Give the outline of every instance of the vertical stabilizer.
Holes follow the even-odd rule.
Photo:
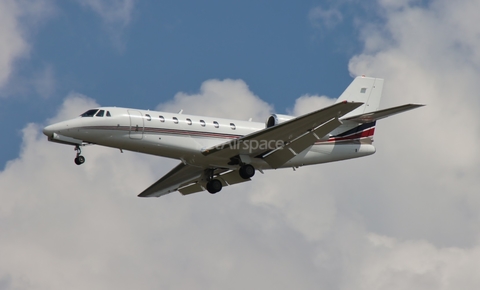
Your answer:
[[[365,104],[343,117],[347,118],[353,116],[376,111],[379,107],[382,94],[384,80],[379,78],[373,78],[361,76],[360,77],[356,77],[353,81],[342,94],[337,100],[337,102],[341,102],[345,101],[352,102],[362,102]]]

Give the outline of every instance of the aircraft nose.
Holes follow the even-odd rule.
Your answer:
[[[47,126],[43,129],[43,133],[47,136],[50,137],[54,134],[52,133],[58,132],[61,128],[62,127],[57,124],[53,124],[51,125]]]
[[[48,125],[50,126],[46,126],[43,130],[43,134],[49,137],[53,135],[53,125]]]

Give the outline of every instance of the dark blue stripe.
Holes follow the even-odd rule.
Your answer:
[[[376,125],[376,121],[372,122],[363,124],[347,131],[332,137],[342,137],[358,133],[370,128],[374,127]]]

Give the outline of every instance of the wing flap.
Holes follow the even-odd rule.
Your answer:
[[[237,170],[233,170],[233,171],[227,173],[219,176],[219,179],[222,179],[227,185],[231,185],[248,181],[252,180],[250,179],[244,179],[240,176],[238,171]]]
[[[206,190],[206,188],[199,183],[197,183],[179,189],[178,191],[183,195],[187,195],[199,192]]]

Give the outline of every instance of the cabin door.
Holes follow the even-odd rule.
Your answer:
[[[134,110],[128,110],[129,115],[130,119],[130,131],[129,135],[131,139],[138,139],[138,140],[143,138],[144,126],[144,119],[140,111]]]

